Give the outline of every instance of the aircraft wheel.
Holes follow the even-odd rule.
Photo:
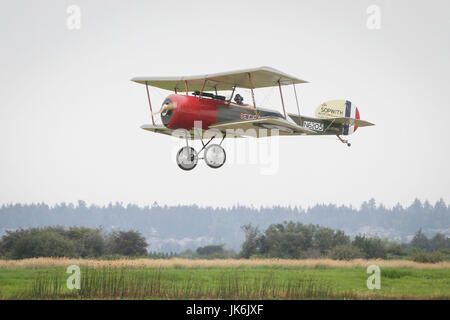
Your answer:
[[[225,163],[226,159],[226,155],[225,151],[220,145],[216,144],[212,144],[207,147],[204,152],[204,157],[206,164],[210,167],[215,169],[219,168]]]
[[[180,168],[187,171],[191,170],[196,167],[198,160],[198,155],[194,148],[185,146],[178,151],[176,158],[177,163]]]

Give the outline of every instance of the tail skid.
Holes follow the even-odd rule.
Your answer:
[[[343,139],[339,136],[341,135],[336,135],[341,142],[345,144],[347,144],[348,147],[352,146],[350,145],[352,144],[347,141],[349,140]]]

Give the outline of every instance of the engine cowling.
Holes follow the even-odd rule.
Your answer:
[[[200,99],[197,97],[184,95],[172,94],[165,99],[162,106],[161,118],[165,127],[172,129],[185,129],[189,130],[193,128],[195,121],[201,121],[203,129],[208,129],[208,126],[217,122],[217,101],[206,99]]]

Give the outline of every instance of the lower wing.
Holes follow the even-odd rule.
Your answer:
[[[216,129],[224,132],[242,136],[260,137],[264,137],[276,135],[284,136],[301,135],[317,135],[315,131],[299,126],[296,124],[279,117],[265,117],[263,118],[248,120],[224,122],[208,126],[211,129]]]

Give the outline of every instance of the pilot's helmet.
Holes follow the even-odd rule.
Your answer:
[[[243,101],[243,97],[239,94],[237,94],[234,99],[235,102],[242,102]]]

